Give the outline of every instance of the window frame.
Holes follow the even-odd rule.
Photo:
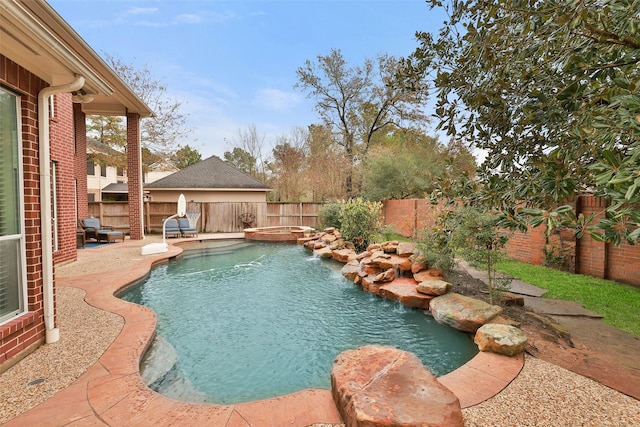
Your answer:
[[[18,94],[0,86],[0,91],[5,93],[14,98],[15,118],[15,138],[11,135],[12,151],[15,150],[12,154],[17,154],[17,174],[14,175],[15,179],[13,186],[17,185],[17,201],[18,206],[14,208],[18,216],[19,226],[18,234],[8,234],[4,236],[0,236],[0,241],[5,242],[16,242],[16,254],[17,262],[14,273],[19,282],[14,285],[18,288],[18,307],[0,316],[0,325],[7,323],[22,315],[28,311],[28,290],[26,262],[26,237],[24,218],[25,218],[24,195],[23,165],[22,144],[22,116],[21,112],[22,102],[22,97]]]

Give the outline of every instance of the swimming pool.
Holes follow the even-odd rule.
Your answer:
[[[167,341],[176,352],[177,362],[168,375],[151,388],[188,400],[229,404],[278,396],[307,388],[330,388],[330,371],[334,358],[342,351],[368,344],[392,345],[415,353],[436,376],[450,372],[465,363],[477,353],[477,347],[467,334],[440,325],[421,311],[371,295],[343,277],[340,271],[342,264],[313,256],[299,246],[287,244],[235,241],[201,250],[185,251],[184,258],[154,268],[145,282],[128,290],[121,298],[153,308],[158,317],[157,334]],[[175,393],[176,387],[188,390]]]

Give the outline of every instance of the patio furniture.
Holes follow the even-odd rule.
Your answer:
[[[164,221],[164,228],[165,236],[168,237],[181,237],[182,234],[180,230],[179,224],[177,219],[173,218],[169,218]]]
[[[197,229],[193,226],[191,224],[188,218],[184,217],[186,218],[178,218],[179,227],[182,235],[182,237],[193,236],[191,237],[196,237],[198,236]]]
[[[93,238],[99,242],[104,240],[109,243],[121,239],[124,243],[124,233],[120,231],[115,231],[112,226],[105,225],[100,223],[99,219],[95,218],[87,218],[81,220],[80,223],[87,238]]]
[[[77,241],[77,245],[82,245],[83,250],[86,246],[86,235],[85,230],[81,228],[77,228],[76,237]]]

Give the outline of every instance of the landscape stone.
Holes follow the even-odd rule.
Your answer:
[[[419,262],[413,261],[411,265],[411,272],[414,274],[428,269],[428,264],[425,262]]]
[[[326,247],[322,247],[314,250],[314,254],[319,257],[322,258],[332,258],[332,252],[330,248]]]
[[[322,240],[327,243],[331,243],[337,240],[337,237],[333,234],[326,234],[326,235],[322,237]]]
[[[521,353],[524,349],[527,343],[527,337],[522,330],[514,326],[502,324],[485,324],[476,331],[474,342],[477,344],[480,351],[486,351],[509,356],[513,356]]]
[[[415,254],[416,249],[415,244],[408,242],[400,242],[397,247],[396,252],[397,255],[404,257],[410,257]]]
[[[354,250],[345,248],[344,249],[340,249],[334,250],[332,255],[335,260],[340,262],[345,263],[349,262],[351,259],[355,259],[356,254]]]
[[[355,281],[361,269],[361,264],[357,261],[350,261],[343,266],[341,270],[342,275],[349,280]]]
[[[395,254],[389,254],[385,253],[381,255],[375,255],[379,253],[375,253],[372,257],[371,264],[376,266],[383,270],[386,270],[390,268],[396,268],[402,271],[410,271],[411,267],[411,263],[409,259],[404,257],[401,257]]]
[[[369,276],[362,277],[360,283],[363,289],[375,295],[379,295],[380,288],[384,283],[374,281],[377,276],[367,275]]]
[[[385,271],[384,271],[376,276],[375,275],[374,282],[378,283],[383,282],[391,282],[396,279],[396,274],[394,269],[389,269]]]
[[[454,328],[463,331],[475,333],[480,327],[502,313],[502,307],[489,304],[483,301],[452,292],[439,296],[433,299],[430,304],[430,310],[434,318],[437,322]]]
[[[433,297],[425,294],[418,293],[416,289],[417,282],[413,278],[403,277],[395,280],[380,287],[379,292],[380,296],[393,301],[399,301],[404,305],[409,307],[423,309],[427,310]]]
[[[391,347],[372,345],[346,351],[338,355],[331,370],[332,393],[338,410],[346,426],[440,426],[455,427],[464,425],[459,399],[448,389],[441,384],[423,365],[419,358],[413,354]]]
[[[428,295],[435,296],[443,295],[450,291],[452,287],[451,283],[441,280],[428,280],[419,282],[416,288],[417,292]]]
[[[443,280],[443,278],[440,274],[439,276],[440,270],[436,269],[427,269],[414,273],[414,278],[417,282],[432,281]]]
[[[399,243],[398,241],[388,241],[381,244],[381,246],[382,250],[386,253],[393,253],[395,254],[398,247]]]

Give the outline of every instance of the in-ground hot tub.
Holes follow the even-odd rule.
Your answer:
[[[316,230],[307,226],[273,226],[271,227],[260,227],[244,229],[244,237],[249,240],[266,241],[290,241],[295,242],[299,238],[305,237],[305,234],[310,235]]]

